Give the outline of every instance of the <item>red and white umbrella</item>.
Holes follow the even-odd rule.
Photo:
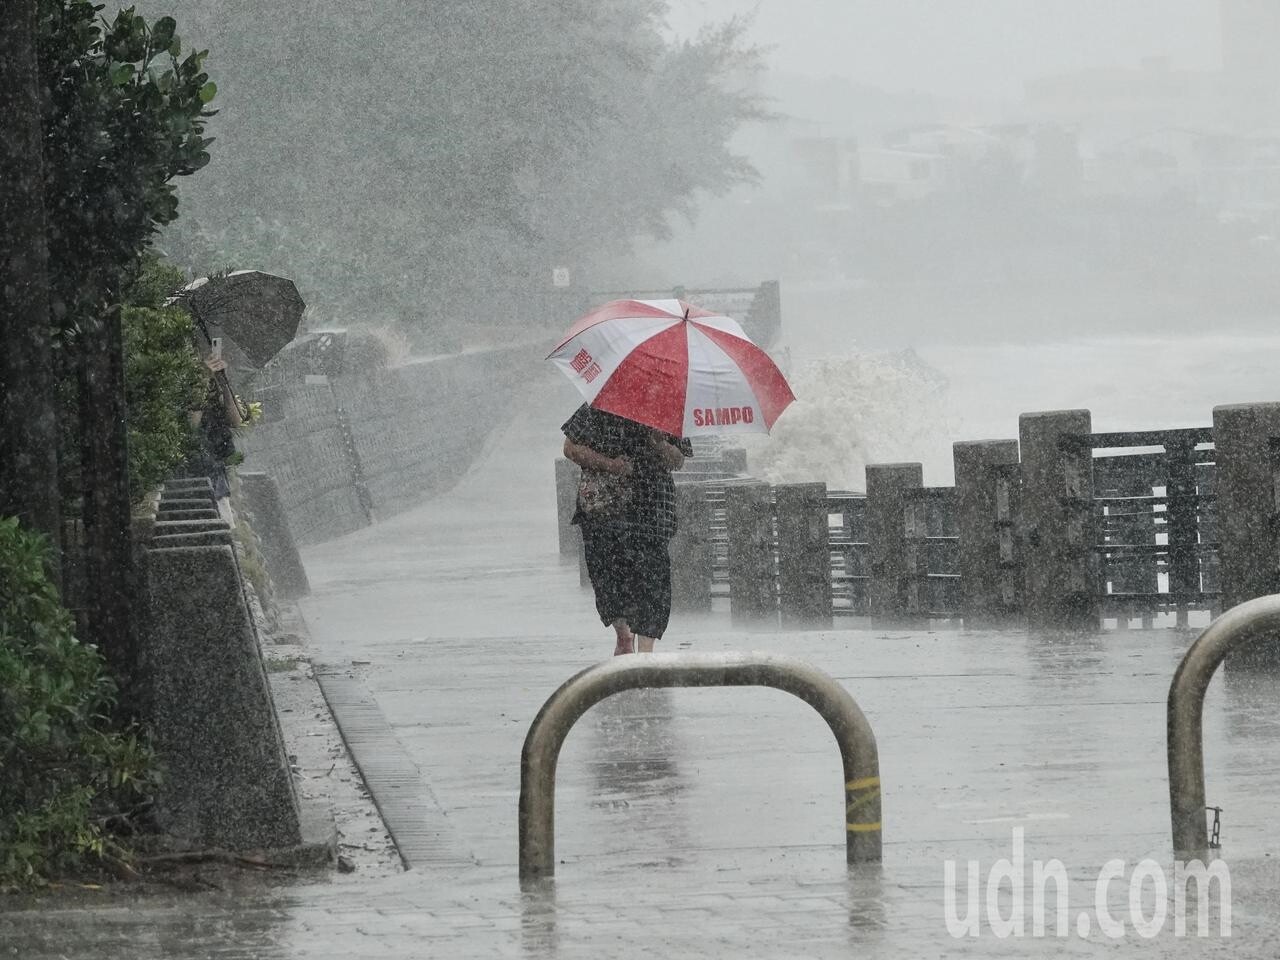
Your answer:
[[[675,299],[665,300],[620,300],[607,303],[580,319],[548,357],[566,374],[593,407],[680,437],[767,432],[795,397],[782,374],[767,354],[749,339],[736,321]]]

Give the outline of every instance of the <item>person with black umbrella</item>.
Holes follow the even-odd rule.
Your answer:
[[[212,338],[207,350],[201,352],[202,361],[211,374],[201,406],[188,414],[196,431],[195,446],[185,466],[190,475],[209,477],[220,512],[229,523],[232,519],[229,506],[230,487],[226,464],[235,455],[234,430],[245,423],[245,415],[226,375],[227,362],[221,357],[221,338]]]
[[[233,430],[248,421],[248,410],[242,406],[228,378],[226,361],[221,354],[222,334],[228,333],[249,363],[262,367],[295,337],[305,306],[294,284],[290,280],[256,271],[240,271],[224,275],[200,278],[183,289],[172,299],[185,304],[192,314],[198,333],[196,349],[212,375],[202,406],[192,412],[192,421],[197,429],[197,445],[186,467],[191,474],[210,477],[222,513],[230,520],[227,498],[230,492],[226,466],[235,453]]]

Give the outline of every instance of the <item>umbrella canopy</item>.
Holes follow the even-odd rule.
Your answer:
[[[187,286],[180,295],[189,305],[196,319],[204,324],[218,327],[237,344],[252,363],[261,368],[295,337],[305,306],[293,281],[257,271],[238,271],[222,277],[202,278]]]
[[[678,300],[619,300],[607,303],[576,322],[549,356],[594,407],[680,437],[767,432],[795,397],[782,374],[766,353],[750,341],[737,322]]]

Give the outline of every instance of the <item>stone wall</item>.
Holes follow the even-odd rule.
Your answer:
[[[260,639],[229,526],[217,508],[208,478],[169,481],[147,517],[136,522],[142,580],[140,674],[155,747],[166,774],[156,797],[156,821],[167,834],[186,845],[241,850],[289,850],[303,843],[302,823],[289,762],[261,652]]]
[[[328,378],[321,375],[308,375],[304,381],[275,388],[263,420],[236,441],[245,458],[245,469],[264,472],[276,479],[295,539],[299,544],[322,541],[345,534],[369,524],[369,512],[360,497],[339,415],[338,402]]]
[[[275,478],[296,542],[304,544],[335,538],[405,510],[451,487],[473,463],[492,427],[509,419],[512,404],[541,365],[540,345],[521,345],[417,360],[394,366],[353,368],[335,363],[338,373],[277,372],[251,391],[264,405],[264,418],[237,443],[245,456],[244,469],[263,472]]]

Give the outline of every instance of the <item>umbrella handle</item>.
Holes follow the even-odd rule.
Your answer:
[[[250,413],[247,403],[242,405],[241,400],[234,391],[230,383],[225,371],[218,371],[213,375],[220,381],[221,385],[226,391],[227,395],[231,398],[243,422],[247,424],[250,418]]]
[[[250,413],[246,403],[243,407],[240,400],[234,392],[225,371],[215,371],[214,376],[232,400],[243,422],[248,424]],[[186,307],[191,314],[196,323],[197,328],[208,344],[212,347],[212,339],[206,324],[194,302],[190,297],[184,297]]]

